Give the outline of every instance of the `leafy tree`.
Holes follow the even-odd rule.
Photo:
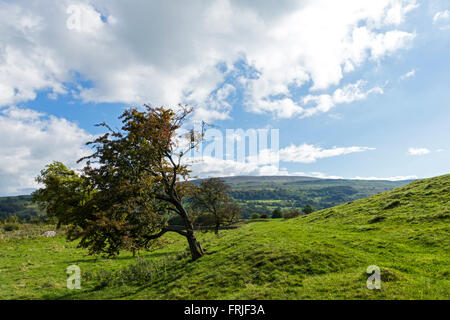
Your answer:
[[[211,214],[213,217],[214,229],[216,234],[218,234],[220,225],[232,223],[240,218],[240,207],[230,197],[231,187],[219,178],[211,178],[202,181],[198,187],[194,189],[190,202],[193,210],[199,212],[196,214]],[[202,220],[207,221],[207,218]]]
[[[275,208],[272,213],[272,218],[282,218],[282,213],[280,208]]]
[[[311,205],[307,204],[302,210],[304,214],[309,214],[315,211],[313,207]]]
[[[54,162],[44,168],[36,179],[37,182],[44,185],[46,187],[36,190],[33,194],[33,201],[38,203],[40,208],[47,212],[47,219],[57,218],[59,228],[61,224],[71,225],[75,226],[80,219],[85,216],[83,214],[86,210],[86,206],[94,191],[88,179],[79,175],[74,171],[68,168],[62,162]],[[69,233],[69,239],[73,240],[77,238],[76,236],[72,237],[74,231],[73,227]]]
[[[283,216],[285,219],[289,219],[297,217],[301,215],[302,213],[299,209],[293,208],[283,214]]]
[[[251,218],[252,219],[256,219],[260,218],[260,215],[257,213],[252,213]]]
[[[163,107],[155,108],[145,105],[145,111],[139,111],[135,108],[128,109],[120,117],[124,126],[119,130],[112,130],[105,122],[98,125],[106,128],[109,132],[88,143],[95,149],[93,154],[78,161],[87,161],[80,175],[63,169],[64,174],[55,174],[54,170],[44,170],[37,179],[45,187],[35,192],[35,200],[55,215],[60,223],[70,224],[70,239],[82,238],[78,246],[89,248],[90,253],[118,254],[120,249],[133,250],[149,247],[153,241],[168,232],[175,232],[186,237],[193,260],[202,256],[204,252],[194,233],[193,225],[183,202],[190,188],[188,183],[189,171],[187,165],[182,162],[182,157],[198,144],[201,135],[193,132],[183,140],[176,134],[193,109],[180,105],[177,112]],[[184,227],[169,226],[166,219],[170,212],[178,214],[182,219]]]

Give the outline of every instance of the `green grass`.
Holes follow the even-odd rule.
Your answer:
[[[219,238],[211,233],[198,233],[199,237],[208,254],[193,263],[186,253],[186,241],[179,235],[169,235],[160,242],[158,251],[140,253],[140,257],[134,258],[128,253],[123,253],[116,259],[106,259],[87,256],[86,251],[76,248],[76,243],[69,243],[59,236],[55,238],[6,238],[0,242],[0,299],[450,299],[449,217],[450,213],[450,175],[416,181],[404,187],[290,220],[270,219],[243,224],[239,229],[221,231]],[[73,264],[79,265],[82,275],[81,291],[66,289],[66,267]],[[381,269],[381,290],[367,290],[366,285],[368,265],[378,265]]]

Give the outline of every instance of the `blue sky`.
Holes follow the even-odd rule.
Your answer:
[[[276,169],[257,164],[239,165],[233,162],[213,161],[194,166],[195,174],[202,176],[254,174],[283,174],[350,178],[397,179],[434,176],[448,173],[450,158],[450,4],[446,1],[349,1],[338,6],[332,1],[280,1],[275,8],[273,2],[222,1],[179,3],[133,1],[128,7],[120,1],[48,1],[47,11],[38,1],[0,1],[0,105],[0,195],[27,194],[36,187],[34,178],[46,163],[58,159],[76,168],[76,159],[90,152],[82,144],[103,131],[93,124],[105,121],[115,126],[119,125],[117,118],[126,107],[147,103],[170,106],[182,101],[196,107],[195,121],[205,120],[218,126],[219,130],[277,128],[280,133],[280,166]],[[183,16],[175,24],[169,22],[182,12]]]

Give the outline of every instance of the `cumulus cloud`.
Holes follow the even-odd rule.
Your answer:
[[[0,195],[27,194],[37,186],[34,180],[44,166],[54,161],[60,161],[73,168],[77,167],[76,160],[89,154],[89,150],[84,147],[84,143],[90,140],[91,136],[75,124],[64,119],[51,116],[49,117],[42,113],[31,110],[14,107],[0,109]]]
[[[277,152],[266,149],[262,150],[256,155],[246,157],[243,161],[237,161],[233,159],[222,159],[219,157],[207,156],[185,159],[186,163],[190,163],[193,174],[199,177],[220,176],[253,175],[289,175],[288,171],[285,168],[279,169],[279,162],[294,163],[301,163],[306,164],[313,163],[320,159],[340,156],[348,154],[373,150],[376,148],[362,147],[335,147],[327,149],[305,143],[301,145],[292,145],[281,149]],[[309,175],[315,177],[326,177],[318,173],[312,171]],[[298,176],[298,172],[293,174]],[[334,178],[340,178],[335,175]]]
[[[235,70],[239,61],[256,71],[256,76],[242,75],[240,80],[247,110],[251,112],[267,112],[279,117],[300,116],[328,111],[339,102],[330,100],[331,96],[315,94],[305,100],[317,104],[317,112],[305,111],[301,100],[292,98],[292,91],[303,86],[311,85],[311,91],[320,91],[339,85],[345,74],[354,70],[368,61],[379,61],[400,49],[408,47],[415,35],[400,28],[408,12],[417,7],[415,0],[349,0],[344,6],[338,1],[260,1],[256,2],[227,0],[160,1],[74,0],[19,0],[0,3],[0,105],[7,105],[34,99],[39,90],[49,90],[51,98],[68,92],[85,101],[139,104],[145,102],[169,105],[185,102],[198,106],[200,116],[210,119],[226,119],[231,111],[229,101],[234,93],[227,85],[227,76]]]
[[[433,24],[437,26],[438,28],[442,30],[446,30],[450,29],[450,10],[443,10],[445,11],[440,11],[436,13],[433,17]]]
[[[270,175],[288,175],[287,170],[280,170],[278,166],[274,164],[262,164],[254,161],[248,162],[243,162],[232,160],[218,159],[214,157],[206,156],[201,159],[189,161],[193,176],[200,178],[233,176],[246,175],[260,176],[261,175],[265,176]]]
[[[431,152],[429,149],[425,148],[419,148],[411,147],[408,149],[408,153],[411,155],[415,155],[413,156],[420,155],[425,155]]]
[[[350,147],[335,147],[327,149],[305,143],[301,145],[291,145],[285,148],[279,150],[279,155],[280,161],[286,162],[299,163],[311,163],[315,162],[319,159],[339,156],[348,154],[353,153],[357,153],[366,151],[375,150],[375,148],[354,146]]]

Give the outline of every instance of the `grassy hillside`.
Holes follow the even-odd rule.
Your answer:
[[[76,244],[65,242],[63,238],[17,238],[12,234],[0,241],[0,299],[7,299],[197,299],[450,299],[450,293],[450,223],[450,174],[440,177],[415,181],[403,187],[290,220],[275,220],[246,223],[237,229],[222,231],[219,238],[208,232],[199,236],[208,254],[195,262],[189,260],[184,239],[176,235],[165,236],[158,244],[159,250],[143,253],[136,259],[126,252],[116,259],[105,259],[86,256],[86,252],[75,248]],[[73,264],[80,266],[82,274],[81,290],[67,290],[66,285],[66,267]],[[367,290],[366,285],[368,265],[378,265],[381,269],[381,290]]]

